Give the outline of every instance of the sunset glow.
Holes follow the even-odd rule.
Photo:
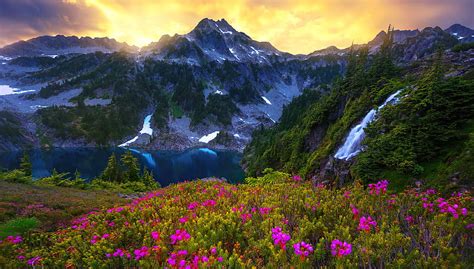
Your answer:
[[[143,46],[158,40],[164,34],[183,34],[188,32],[202,19],[206,17],[214,19],[224,18],[239,31],[245,32],[253,38],[260,41],[269,41],[280,50],[296,53],[308,53],[331,45],[346,47],[353,43],[365,43],[390,24],[399,29],[413,29],[439,25],[443,28],[455,23],[461,23],[467,26],[474,26],[472,15],[474,1],[422,0],[413,1],[405,0],[390,1],[382,0],[336,1],[324,0],[320,1],[308,0],[258,0],[210,1],[196,0],[162,1],[136,0],[132,1],[116,0],[85,0],[41,1],[5,0],[0,5],[0,24],[9,26],[0,31],[0,46],[22,39],[47,34],[106,36],[138,46]],[[31,13],[28,8],[38,12],[28,16],[22,13]],[[47,17],[42,15],[46,12],[50,12]]]

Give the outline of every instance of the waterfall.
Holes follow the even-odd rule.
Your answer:
[[[397,97],[402,90],[398,90],[398,91],[389,96],[382,105],[381,105],[376,109],[371,109],[359,124],[352,128],[343,145],[339,148],[334,156],[335,158],[340,159],[348,160],[353,157],[357,155],[361,150],[361,144],[365,136],[365,128],[374,120],[378,110],[382,109],[386,105],[389,103],[397,103],[400,99]]]

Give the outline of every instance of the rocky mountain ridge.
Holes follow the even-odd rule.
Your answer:
[[[157,42],[137,50],[133,47],[106,38],[40,37],[27,41],[15,43],[0,49],[0,85],[16,94],[0,95],[0,109],[15,114],[22,114],[27,121],[23,127],[30,137],[37,137],[37,141],[25,143],[31,146],[41,145],[41,137],[51,137],[48,146],[93,146],[97,144],[119,145],[137,136],[130,146],[154,149],[179,149],[204,146],[242,150],[251,139],[253,131],[264,126],[270,126],[279,120],[284,107],[307,89],[323,94],[329,90],[325,85],[344,73],[350,48],[340,50],[334,46],[308,55],[294,55],[280,51],[267,42],[255,41],[245,34],[236,30],[224,20],[202,19],[192,31],[184,35],[164,36]],[[420,30],[393,30],[394,48],[399,63],[410,63],[433,53],[437,44],[442,43],[449,49],[460,42],[453,33],[467,34],[454,26],[445,31],[438,27]],[[95,119],[123,113],[130,122],[116,133],[98,141],[93,140],[98,136],[93,134],[93,120],[88,118],[90,113],[98,113]],[[371,54],[378,50],[387,32],[382,31],[367,45]],[[152,134],[139,132],[145,117],[151,114]],[[71,123],[54,123],[64,112],[71,118]],[[103,118],[102,126],[115,119]],[[131,106],[132,111],[125,112],[124,106]],[[75,133],[75,138],[68,136],[69,132]]]

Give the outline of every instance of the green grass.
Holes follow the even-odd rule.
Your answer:
[[[16,220],[33,219],[37,220],[36,228],[42,231],[50,231],[67,223],[74,218],[91,211],[115,206],[125,204],[127,200],[119,197],[116,193],[108,191],[84,190],[52,186],[41,186],[26,184],[5,182],[0,179],[0,232],[4,233],[11,232],[4,227],[15,227],[18,223],[21,230],[23,226],[30,227],[25,224],[32,222],[16,222]]]
[[[0,224],[0,239],[2,239],[10,235],[20,235],[25,233],[33,229],[37,228],[40,224],[39,220],[33,217],[29,218],[17,218],[7,221],[6,223]]]

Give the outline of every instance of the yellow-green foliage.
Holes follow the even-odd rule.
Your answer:
[[[33,234],[22,239],[22,243],[12,243],[15,239],[5,240],[0,246],[0,267],[31,267],[28,262],[47,268],[164,268],[177,268],[185,264],[193,268],[263,268],[289,268],[291,264],[296,268],[326,267],[349,268],[361,267],[372,268],[453,268],[471,265],[469,244],[472,240],[472,213],[466,209],[472,207],[472,197],[467,194],[457,194],[443,201],[431,190],[424,192],[410,190],[394,195],[385,192],[385,182],[367,188],[357,183],[342,190],[332,190],[320,185],[316,186],[295,178],[284,182],[261,185],[231,185],[226,183],[197,181],[169,186],[135,200],[128,205],[91,213],[74,221],[71,226],[53,233]],[[352,245],[350,253],[333,257],[331,242],[336,239]],[[282,233],[290,237],[283,248],[275,242],[272,229],[280,226]],[[296,255],[293,245],[302,241],[311,244],[313,250],[304,255]],[[363,216],[376,221],[365,228],[361,225]],[[178,230],[185,231],[184,236],[176,237]]]

